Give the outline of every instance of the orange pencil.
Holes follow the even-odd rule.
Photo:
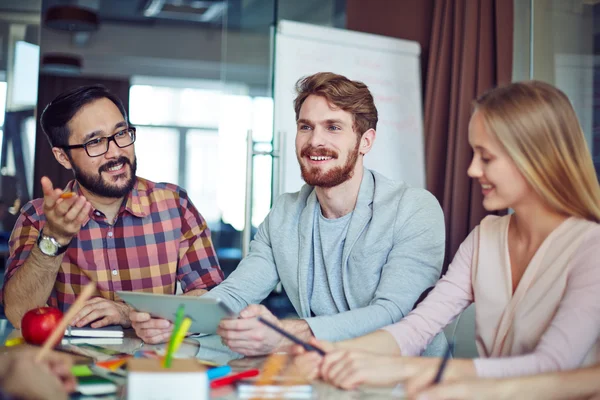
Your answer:
[[[72,197],[76,194],[75,193],[70,191],[68,192],[63,192],[60,196],[60,198],[67,199]]]
[[[90,298],[96,289],[96,282],[89,282],[84,288],[73,304],[70,307],[59,323],[52,332],[50,336],[46,339],[40,352],[37,354],[36,361],[41,361],[44,357],[54,346],[67,327],[76,315],[84,306],[86,301]]]

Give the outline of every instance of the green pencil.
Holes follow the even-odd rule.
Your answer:
[[[184,317],[184,306],[183,304],[178,307],[175,320],[173,329],[167,348],[167,350],[163,366],[166,368],[170,368],[171,366],[174,349],[176,337]]]

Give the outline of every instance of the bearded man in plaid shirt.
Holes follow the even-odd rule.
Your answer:
[[[61,94],[48,105],[41,116],[41,125],[49,140],[56,160],[64,167],[73,171],[75,177],[64,190],[54,188],[47,176],[41,179],[44,197],[31,201],[24,206],[13,230],[9,244],[10,251],[2,296],[6,314],[11,323],[18,328],[23,314],[33,308],[47,304],[65,310],[89,281],[97,282],[97,293],[77,315],[73,324],[80,327],[89,324],[94,328],[114,324],[126,327],[132,326],[129,317],[130,308],[115,295],[115,291],[138,291],[174,295],[179,281],[185,295],[200,295],[220,283],[223,277],[211,240],[209,228],[182,188],[169,183],[155,183],[136,176],[136,160],[134,146],[136,129],[128,124],[127,114],[120,100],[101,86],[85,86]],[[166,320],[165,333],[173,329]]]

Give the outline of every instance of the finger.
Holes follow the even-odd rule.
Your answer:
[[[241,311],[240,312],[240,317],[245,319],[248,318],[254,318],[258,316],[264,315],[266,316],[267,314],[272,315],[265,306],[256,304],[251,304]]]
[[[106,307],[108,304],[105,299],[100,297],[101,301],[94,301],[88,300],[82,308],[76,315],[71,324],[75,326],[84,326],[79,324],[81,319],[85,318],[92,312],[97,309]]]
[[[77,322],[76,326],[81,327],[89,324],[92,322],[109,315],[110,309],[102,304],[100,304],[87,315],[83,318]]]
[[[64,390],[68,393],[72,392],[75,390],[77,382],[71,371],[71,368],[73,364],[72,358],[68,355],[52,351],[45,357],[45,362],[49,363],[49,366],[52,372],[60,381]]]
[[[259,327],[264,327],[257,319],[251,318],[253,319],[224,319],[220,321],[218,329],[222,329],[224,331],[246,331],[255,329]]]
[[[49,193],[49,194],[44,196],[44,207],[45,211],[53,210],[59,200],[63,201],[59,198],[61,191],[60,189],[54,189],[54,190]]]
[[[75,316],[71,322],[71,326],[78,326],[77,323],[91,312],[94,306],[86,304],[81,309]]]
[[[100,328],[106,326],[111,325],[116,323],[115,319],[113,315],[110,315],[92,323],[91,326],[93,328]]]
[[[91,203],[87,200],[86,203],[77,217],[75,221],[76,222],[80,225],[84,225],[83,224],[89,216],[90,210],[91,212],[92,207]]]
[[[92,299],[87,300],[85,304],[94,304],[99,302],[103,302],[110,301],[102,297],[98,296],[95,297],[90,298]]]
[[[55,215],[61,217],[61,218],[65,218],[65,216],[74,204],[78,201],[78,197],[71,197],[73,198],[65,199],[61,199],[59,198],[56,202],[53,208]]]
[[[264,337],[264,335],[261,335],[258,329],[235,330],[229,329],[224,329],[218,328],[216,333],[220,336],[225,339],[232,340],[262,340]]]
[[[335,351],[327,354],[324,358],[321,367],[321,374],[325,379],[329,379],[330,375],[331,368],[339,362],[346,355],[346,351]]]
[[[293,345],[291,349],[291,353],[296,356],[301,356],[307,353],[303,346],[297,345]]]
[[[255,356],[267,354],[268,352],[263,349],[260,344],[253,341],[232,341],[228,342],[226,341],[223,343],[233,351],[241,354],[245,356]]]
[[[44,196],[51,197],[54,193],[54,189],[53,185],[51,181],[48,177],[44,176],[41,179],[41,184]]]
[[[227,346],[231,348],[237,348],[256,349],[260,344],[253,340],[245,339],[238,339],[234,340],[226,339],[222,338],[221,342]]]
[[[152,318],[144,322],[135,322],[135,328],[140,330],[145,329],[172,329],[173,324],[169,321],[164,319],[158,318]]]
[[[66,371],[70,371],[70,367],[72,366],[73,362],[72,358],[69,355],[55,351],[50,351],[44,359],[52,368],[62,368],[66,370]],[[37,354],[37,347],[35,350]]]
[[[85,206],[87,201],[84,197],[79,197],[72,205],[68,210],[64,216],[64,220],[67,222],[74,222],[82,211],[84,206]]]
[[[60,377],[67,376],[71,375],[71,365],[64,363],[60,362],[62,363],[54,363],[51,367],[52,372],[57,376]]]
[[[77,381],[75,377],[71,374],[70,375],[64,376],[62,378],[62,384],[64,389],[67,393],[71,393],[75,391],[77,386]]]
[[[349,362],[346,366],[338,371],[336,371],[336,375],[332,378],[332,382],[337,386],[345,390],[351,390],[357,387],[365,381],[364,375],[365,371],[361,368]]]
[[[328,379],[336,384],[338,384],[347,373],[352,367],[352,361],[347,355],[334,363],[330,367],[328,373]]]
[[[322,358],[317,353],[311,352],[300,356],[296,356],[293,360],[293,365],[298,372],[303,376],[310,380],[317,378],[319,372],[319,368]]]
[[[129,319],[130,319],[132,323],[141,323],[146,322],[151,320],[152,318],[149,313],[134,311],[136,310],[131,310],[129,314]]]
[[[164,343],[168,341],[171,335],[171,331],[162,333],[150,336],[140,337],[145,343],[150,344],[155,344]]]
[[[169,328],[165,329],[140,329],[136,330],[136,335],[137,333],[139,337],[144,338],[151,338],[151,337],[160,335],[166,333],[170,333],[172,332],[172,328]]]
[[[330,342],[316,339],[315,337],[311,337],[308,342],[312,345],[328,353],[332,352],[336,349],[334,344]]]

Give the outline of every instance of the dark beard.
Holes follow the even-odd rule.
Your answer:
[[[329,188],[337,186],[352,178],[355,166],[358,158],[359,152],[360,140],[357,141],[355,148],[349,153],[347,161],[345,165],[334,168],[323,174],[318,167],[312,168],[306,167],[301,161],[302,157],[309,154],[324,156],[330,156],[336,159],[338,158],[338,154],[325,150],[321,152],[316,149],[312,150],[310,146],[306,147],[301,151],[299,160],[302,178],[308,185],[326,188]]]
[[[136,180],[137,159],[134,157],[133,165],[128,158],[122,156],[116,160],[108,162],[100,167],[98,171],[98,175],[89,175],[80,170],[71,159],[71,164],[75,178],[82,187],[95,194],[102,197],[115,198],[120,198],[126,196],[134,187]],[[106,183],[101,174],[102,172],[106,171],[110,168],[121,163],[130,165],[131,177],[125,186],[121,187],[114,186]],[[115,177],[116,178],[120,178],[120,175]]]

